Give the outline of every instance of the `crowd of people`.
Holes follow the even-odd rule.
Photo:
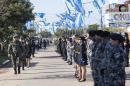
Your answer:
[[[9,44],[8,49],[8,57],[10,57],[10,59],[11,59],[14,70],[14,74],[20,74],[21,72],[21,66],[23,71],[25,68],[25,67],[29,68],[30,66],[30,59],[31,61],[32,57],[36,57],[34,56],[36,49],[38,50],[42,48],[46,49],[47,45],[49,45],[49,41],[44,39],[41,39],[33,37],[25,37],[17,35],[14,35],[13,38],[12,42]]]
[[[94,86],[125,86],[125,75],[126,75],[125,71],[125,67],[128,67],[129,65],[129,43],[128,34],[126,33],[111,33],[107,31],[97,30],[90,30],[92,31],[88,31],[87,35],[82,36],[78,35],[73,36],[67,39],[65,37],[59,38],[58,44],[57,45],[57,49],[58,53],[60,53],[63,58],[64,61],[68,61],[66,62],[70,65],[74,64],[75,66],[75,76],[79,82],[83,82],[86,81],[86,66],[89,65],[90,65],[91,69],[91,71],[94,83]]]

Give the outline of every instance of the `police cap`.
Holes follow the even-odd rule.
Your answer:
[[[120,34],[114,33],[112,34],[111,35],[111,39],[114,40],[118,40],[121,44],[124,40],[124,37]]]
[[[102,37],[104,37],[104,34],[102,30],[99,30],[95,32],[96,35]]]

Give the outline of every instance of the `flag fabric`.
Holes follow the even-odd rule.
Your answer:
[[[56,14],[56,16],[63,20],[65,20],[65,17],[64,16],[60,14],[61,15]]]
[[[82,5],[82,1],[80,0],[66,0],[71,4],[72,8],[73,6],[75,10],[79,12],[84,14],[84,10]]]
[[[93,3],[94,7],[99,10],[101,9],[101,6],[99,5],[97,0],[94,0]]]
[[[44,18],[45,14],[46,13],[35,13],[35,15],[34,13],[35,17]]]
[[[102,3],[105,4],[105,0],[101,0]]]
[[[94,0],[93,3],[94,7],[95,7],[99,10],[100,9],[104,6],[105,2],[105,0]]]
[[[26,29],[32,29],[33,27],[33,21],[29,21],[24,25],[28,28]]]
[[[83,27],[83,17],[81,13],[80,12],[77,16],[77,18],[75,22],[75,27],[78,28]]]
[[[70,14],[71,12],[71,11],[66,2],[65,2],[67,9],[67,13]]]

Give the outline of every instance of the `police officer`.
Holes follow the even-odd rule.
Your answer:
[[[20,36],[17,35],[13,36],[13,40],[12,43],[9,44],[8,50],[8,54],[11,58],[14,70],[14,74],[18,74],[16,73],[20,74],[21,60],[20,60],[22,56],[23,49],[22,48],[21,42],[19,41],[19,37]]]

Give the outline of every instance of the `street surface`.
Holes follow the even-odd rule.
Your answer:
[[[31,60],[31,66],[30,68],[26,68],[20,75],[14,75],[13,73],[13,69],[9,67],[5,68],[1,68],[0,71],[0,86],[93,86],[93,81],[91,75],[91,71],[89,66],[87,66],[87,81],[85,82],[78,82],[74,77],[74,65],[71,66],[69,65],[61,59],[60,55],[56,53],[54,47],[50,47],[46,50],[41,50],[37,51],[35,55],[36,57]],[[130,86],[130,68],[126,68],[127,72],[127,82],[126,86]]]

